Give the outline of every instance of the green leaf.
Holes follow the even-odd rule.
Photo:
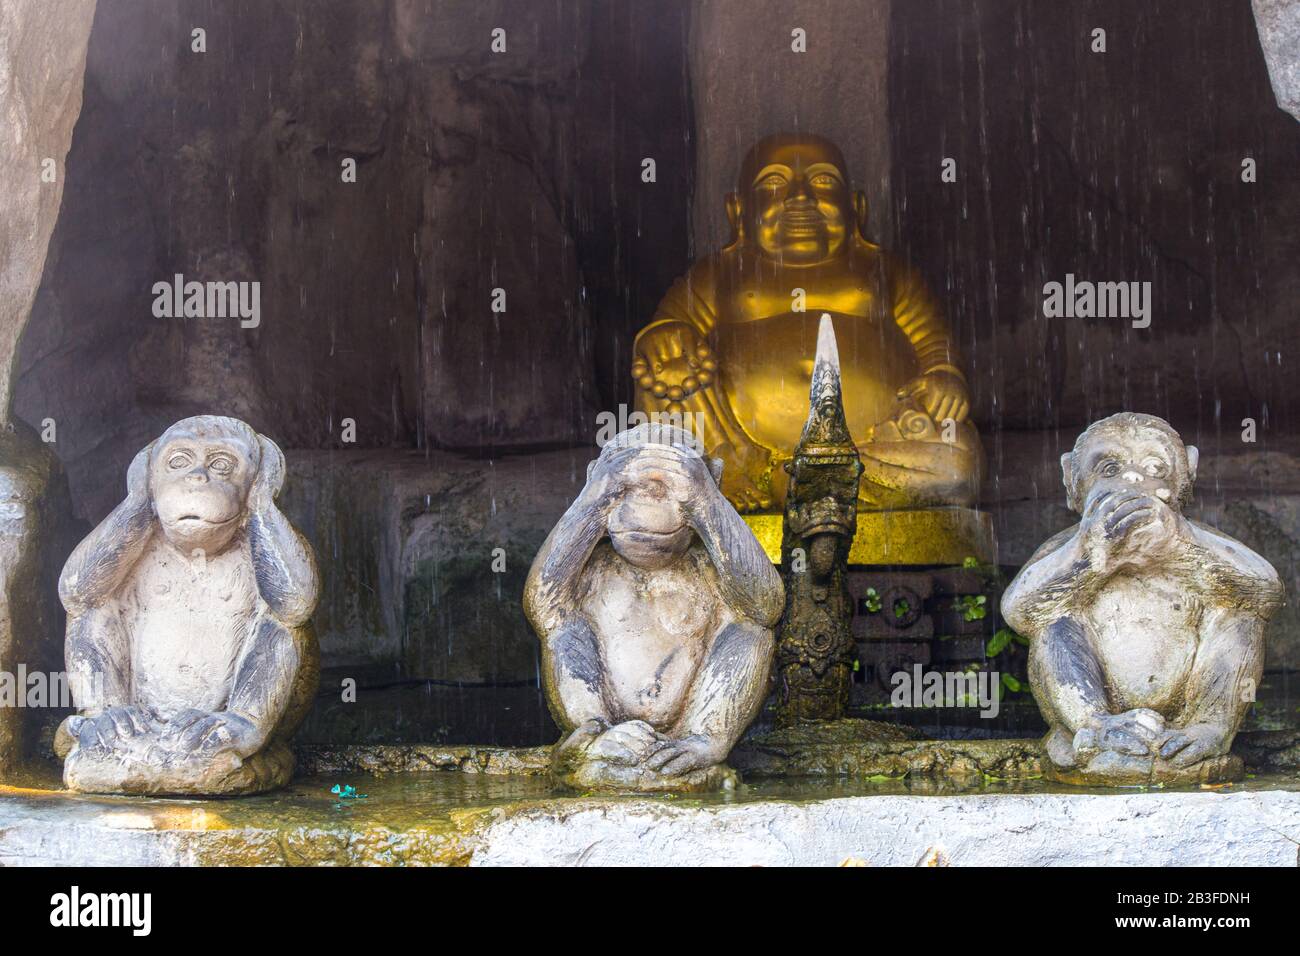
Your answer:
[[[1010,642],[1011,638],[1011,632],[1004,628],[999,630],[986,642],[985,653],[986,658],[991,658],[995,657],[1005,649]]]
[[[1013,692],[1018,692],[1022,690],[1023,686],[1017,678],[1008,673],[1002,673],[1000,680],[1000,686],[1004,686],[1009,690]]]

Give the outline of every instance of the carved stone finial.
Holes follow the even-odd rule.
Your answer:
[[[811,383],[808,418],[792,461],[787,466],[790,477],[783,524],[782,569],[787,603],[777,642],[778,704],[782,721],[839,719],[847,707],[854,646],[851,630],[852,603],[846,588],[847,556],[855,533],[858,486],[863,467],[844,416],[837,347],[830,315],[822,315]]]

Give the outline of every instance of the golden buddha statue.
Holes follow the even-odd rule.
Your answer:
[[[872,511],[972,505],[976,497],[982,460],[978,434],[968,420],[968,388],[947,323],[917,273],[862,235],[867,213],[864,193],[851,190],[842,152],[824,137],[786,134],[765,137],[750,150],[740,170],[738,189],[725,200],[734,238],[725,248],[698,261],[663,297],[651,322],[637,336],[632,368],[639,412],[682,417],[702,429],[701,439],[712,456],[723,460],[722,491],[741,513],[781,509],[788,477],[785,470],[809,415],[808,396],[821,315],[832,316],[841,354],[843,398],[848,427],[863,460],[858,509]]]

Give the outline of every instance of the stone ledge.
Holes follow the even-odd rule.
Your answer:
[[[728,760],[740,772],[761,777],[903,777],[1031,779],[1041,775],[1039,739],[1018,738],[971,740],[848,740],[820,743],[794,738],[784,742],[774,733],[742,740]],[[349,746],[297,745],[298,774],[364,773],[379,774],[430,771],[458,771],[469,774],[543,776],[548,772],[550,748],[415,745]],[[1256,731],[1239,733],[1234,748],[1251,772],[1295,773],[1300,767],[1300,731]]]
[[[112,866],[297,865],[405,866],[410,865],[836,865],[850,858],[872,865],[1297,865],[1300,836],[1300,781],[1278,777],[1230,787],[1189,791],[1114,791],[1104,794],[1054,789],[1040,782],[974,785],[968,793],[910,788],[898,781],[743,784],[735,793],[698,798],[578,797],[557,792],[540,778],[434,771],[353,780],[364,797],[345,801],[331,795],[331,777],[303,778],[277,794],[238,800],[202,801],[87,797],[53,789],[0,787],[0,865],[108,865]]]
[[[947,796],[871,796],[798,803],[776,801],[725,807],[694,808],[641,802],[572,804],[560,811],[553,807],[526,808],[487,827],[470,865],[715,866],[832,866],[851,859],[878,866],[953,865],[999,866],[1100,865],[1186,866],[1296,866],[1300,831],[1300,792],[1268,791],[1231,793],[1062,794]]]
[[[540,776],[549,772],[550,747],[520,748],[465,746],[407,745],[358,745],[348,746],[300,745],[295,747],[299,774],[360,773],[380,774],[430,771],[453,771],[474,774]]]
[[[984,776],[1008,779],[1034,778],[1041,774],[1038,740],[1012,739],[1006,740],[933,741],[889,741],[818,744],[797,743],[786,746],[766,742],[742,744],[731,755],[730,762],[738,771],[763,776],[836,776],[877,777],[930,776],[959,778]]]

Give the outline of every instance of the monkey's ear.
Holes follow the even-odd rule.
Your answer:
[[[1189,486],[1195,481],[1199,459],[1199,451],[1197,447],[1193,445],[1187,445],[1185,449],[1188,463],[1188,470],[1187,481]]]
[[[1063,480],[1066,491],[1066,503],[1068,508],[1076,513],[1080,513],[1081,503],[1077,501],[1076,485],[1076,476],[1074,471],[1071,453],[1065,453],[1060,458]]]
[[[737,192],[728,192],[725,198],[725,208],[732,231],[731,242],[734,244],[744,239],[744,203],[742,197]]]
[[[866,233],[868,217],[868,203],[864,192],[860,190],[854,190],[852,199],[854,211],[856,216],[858,232],[865,239]]]

